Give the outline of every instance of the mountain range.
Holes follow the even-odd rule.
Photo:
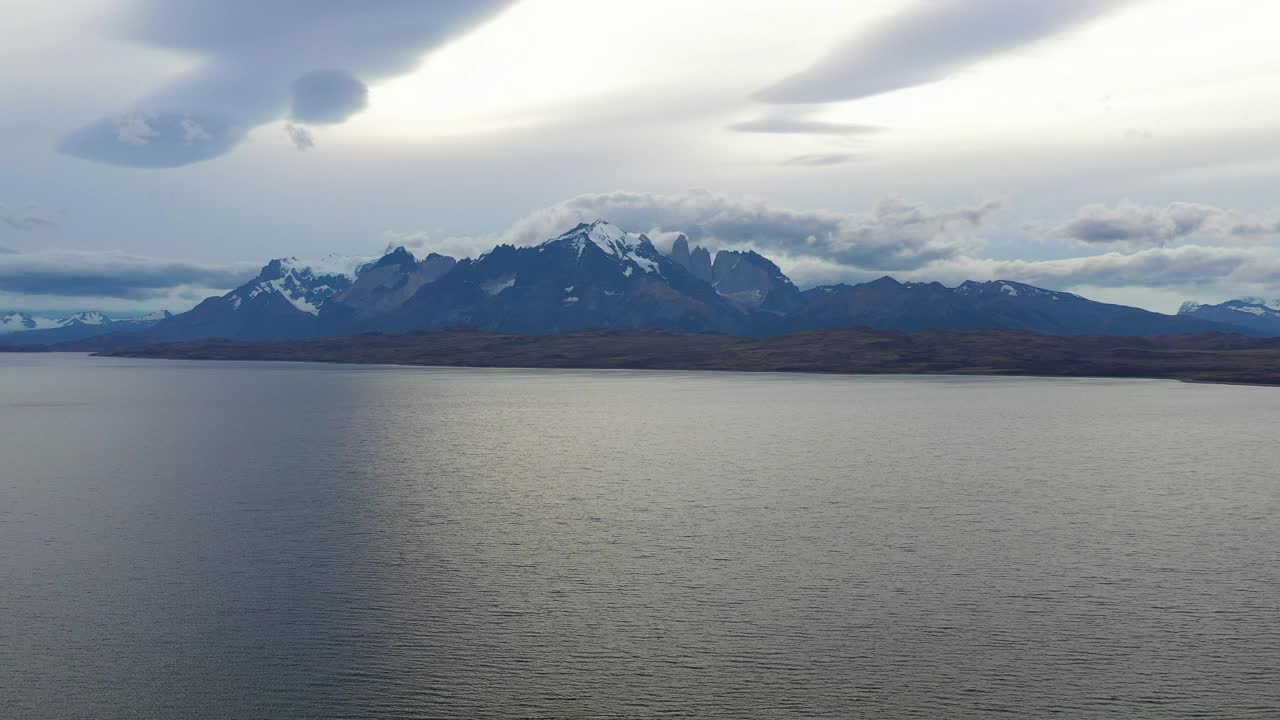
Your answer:
[[[1280,336],[1280,301],[1266,301],[1255,298],[1232,300],[1216,305],[1209,305],[1192,302],[1183,303],[1179,311],[1179,316],[1192,317],[1240,327],[1260,335],[1271,336]]]
[[[1258,336],[1280,335],[1280,308],[1245,299],[1216,305],[1186,304],[1177,315],[1166,315],[1010,281],[966,282],[951,288],[938,283],[900,282],[888,277],[860,284],[832,284],[801,290],[769,259],[755,251],[709,250],[678,236],[667,253],[659,251],[650,239],[599,220],[579,225],[536,246],[500,245],[477,258],[457,260],[433,252],[421,259],[399,246],[377,260],[349,269],[329,263],[308,264],[293,258],[271,260],[254,279],[221,296],[208,298],[186,313],[112,322],[101,317],[49,321],[9,314],[3,322],[28,329],[0,336],[0,344],[21,344],[83,349],[214,338],[254,341],[376,333],[395,333],[463,327],[510,333],[541,334],[591,329],[711,332],[742,336],[771,336],[803,331],[853,327],[914,332],[945,329],[1020,330],[1052,335],[1142,336],[1223,331]]]
[[[137,333],[153,327],[158,323],[174,316],[165,310],[138,317],[119,319],[113,319],[100,312],[86,311],[59,318],[52,318],[20,312],[10,312],[0,316],[0,346],[9,345],[37,346],[54,344],[90,338],[107,334]]]

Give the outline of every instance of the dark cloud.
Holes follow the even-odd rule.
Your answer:
[[[510,4],[510,0],[383,0],[372,4],[340,0],[194,0],[178,3],[167,0],[135,0],[127,14],[124,35],[138,44],[197,57],[196,67],[166,86],[149,93],[124,112],[92,123],[66,137],[58,148],[67,154],[103,163],[142,167],[171,167],[202,161],[225,153],[241,141],[249,129],[292,113],[305,122],[339,122],[364,107],[367,82],[410,71],[425,51],[474,26]]]
[[[1141,206],[1131,202],[1122,202],[1114,206],[1095,204],[1082,207],[1071,220],[1052,231],[1056,236],[1078,240],[1086,243],[1105,244],[1122,242],[1161,245],[1197,232],[1212,219],[1223,214],[1223,210],[1210,206],[1193,203],[1178,202],[1162,207]]]
[[[772,103],[811,103],[849,100],[940,80],[957,69],[991,55],[1051,36],[1123,3],[1123,0],[1072,0],[1065,2],[1029,0],[937,0],[917,5],[845,40],[812,66],[758,92],[757,99]]]
[[[873,125],[822,121],[779,114],[774,114],[759,118],[730,125],[730,129],[742,132],[788,134],[824,134],[835,135],[868,134],[880,132],[886,128]]]
[[[823,167],[848,163],[862,160],[864,156],[854,153],[847,153],[834,152],[830,153],[809,154],[792,157],[782,163],[783,165],[792,166]]]
[[[676,232],[685,233],[691,242],[730,248],[750,247],[795,258],[811,257],[846,266],[884,271],[915,269],[932,262],[960,256],[976,244],[972,234],[1000,205],[995,202],[939,212],[919,203],[891,197],[880,201],[870,214],[858,214],[787,209],[763,203],[735,199],[701,190],[677,194],[622,192],[581,195],[531,215],[514,225],[503,239],[514,244],[531,245],[554,236],[577,223],[603,218],[625,229],[657,235]]]
[[[107,252],[46,251],[35,253],[20,253],[0,255],[0,292],[28,295],[100,297],[126,299],[145,299],[163,296],[185,286],[195,286],[203,288],[230,288],[246,282],[257,272],[258,266],[253,264],[207,265],[189,262],[161,260]]]
[[[1112,206],[1093,204],[1081,207],[1068,222],[1054,229],[1052,235],[1087,243],[1137,246],[1163,246],[1195,236],[1223,240],[1262,237],[1280,234],[1280,219],[1273,217],[1247,217],[1236,211],[1199,203],[1176,202],[1163,206],[1145,206],[1125,201]]]
[[[285,132],[298,151],[305,151],[314,148],[315,144],[314,137],[308,128],[290,123],[286,123],[284,127]]]
[[[246,128],[234,125],[228,117],[208,113],[139,111],[100,120],[76,131],[65,138],[59,146],[60,151],[81,158],[103,163],[136,167],[173,167],[209,159],[225,153],[243,139]]]
[[[368,88],[362,81],[341,70],[327,69],[308,72],[296,79],[292,85],[293,99],[291,117],[298,121],[316,123],[339,123],[367,106]]]
[[[26,231],[55,226],[56,222],[38,209],[33,206],[29,206],[22,208],[13,208],[0,204],[0,222],[14,230]]]

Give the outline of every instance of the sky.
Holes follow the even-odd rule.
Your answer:
[[[499,242],[534,244],[596,217],[668,244],[679,232],[712,249],[755,249],[774,259],[800,286],[877,279],[943,281],[1009,279],[1169,313],[1185,300],[1280,297],[1280,140],[1280,5],[1249,0],[911,0],[865,4],[838,0],[369,0],[61,0],[55,3],[0,1],[0,309],[45,312],[95,309],[122,316],[162,309],[181,311],[250,279],[270,257],[375,257],[394,245],[472,258]]]

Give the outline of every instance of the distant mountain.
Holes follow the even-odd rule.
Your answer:
[[[794,309],[801,292],[774,263],[763,256],[751,251],[743,252],[722,250],[716,254],[712,269],[712,285],[717,292],[744,311],[762,311],[784,314]]]
[[[1224,324],[1266,335],[1280,335],[1280,301],[1267,302],[1256,298],[1244,298],[1213,305],[1209,305],[1192,302],[1183,303],[1178,316],[1195,318]]]
[[[351,286],[325,303],[319,317],[322,332],[336,334],[346,331],[359,331],[364,323],[397,310],[422,287],[439,279],[453,269],[457,262],[454,258],[432,253],[420,262],[404,247],[399,247],[375,262],[361,269]]]
[[[352,287],[352,278],[340,270],[322,267],[317,269],[294,258],[272,259],[253,280],[219,297],[208,298],[189,311],[161,321],[143,334],[147,342],[184,340],[210,337],[220,337],[247,340],[302,338],[318,334],[320,309],[330,300]]]
[[[59,347],[83,349],[95,343],[111,348],[216,337],[234,340],[290,339],[378,332],[391,333],[462,327],[508,332],[545,334],[584,329],[653,330],[760,336],[859,326],[882,330],[1003,329],[1054,335],[1143,336],[1214,332],[1280,336],[1280,308],[1240,301],[1214,306],[1187,305],[1177,316],[1088,300],[1077,295],[1009,281],[965,282],[953,288],[937,283],[901,283],[889,277],[855,285],[835,284],[800,291],[772,260],[754,251],[690,249],[687,237],[678,235],[667,255],[657,250],[649,239],[597,219],[532,247],[501,245],[475,259],[460,260],[433,253],[420,260],[400,246],[374,262],[271,260],[253,280],[222,296],[207,299],[188,312],[129,329],[88,314],[73,320],[76,328],[94,327],[101,338]],[[65,328],[13,332],[51,345],[89,335],[41,339],[40,332],[64,332]],[[11,326],[46,326],[53,321],[10,314],[3,321]]]
[[[95,311],[88,311],[74,314],[60,318],[54,318],[35,316],[20,312],[9,312],[0,317],[0,334],[67,327],[78,325],[84,325],[88,326],[105,324],[112,321],[103,314]]]
[[[670,258],[690,272],[696,277],[706,282],[713,282],[713,262],[709,251],[701,246],[695,246],[691,252],[685,234],[680,234],[673,243]]]
[[[139,317],[119,319],[111,319],[101,312],[87,311],[56,319],[11,312],[0,317],[0,327],[6,328],[0,332],[0,346],[25,346],[46,345],[90,338],[112,333],[132,333],[144,330],[171,316],[166,310]]]
[[[584,328],[649,329],[731,332],[742,329],[743,315],[708,284],[657,250],[646,236],[628,234],[605,221],[579,225],[564,234],[533,247],[499,246],[473,261],[463,260],[439,279],[423,286],[398,310],[371,324],[372,329],[398,331],[458,326],[472,326],[515,332],[547,333]]]
[[[973,328],[1025,330],[1052,335],[1145,335],[1233,331],[1228,326],[1204,320],[1165,315],[1131,307],[1095,302],[1067,292],[1053,291],[1011,281],[966,282],[952,289],[937,283],[901,283],[886,277],[865,284],[824,286],[804,292],[802,305],[790,316],[790,329],[819,329],[855,326],[910,331]]]
[[[59,321],[53,318],[34,316],[20,312],[9,312],[0,317],[0,332],[4,334],[34,330],[59,327]]]
[[[955,288],[954,293],[969,300],[977,311],[990,319],[992,324],[984,327],[1003,327],[1056,335],[1095,335],[1136,336],[1186,333],[1231,331],[1229,327],[1207,320],[1166,315],[1128,306],[1097,302],[1069,293],[1044,289],[1016,282],[999,280],[982,283],[968,281]]]

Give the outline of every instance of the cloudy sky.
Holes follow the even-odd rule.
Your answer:
[[[177,311],[246,280],[270,257],[373,256],[394,244],[472,256],[499,242],[534,243],[596,216],[667,242],[678,231],[709,247],[755,248],[775,259],[800,285],[894,277],[943,281],[1007,278],[1172,313],[1183,299],[1215,301],[1242,296],[1280,297],[1280,138],[1280,5],[1252,0],[915,0],[875,3],[817,0],[370,0],[61,0],[0,2],[0,310],[100,309],[121,315],[163,308]]]

